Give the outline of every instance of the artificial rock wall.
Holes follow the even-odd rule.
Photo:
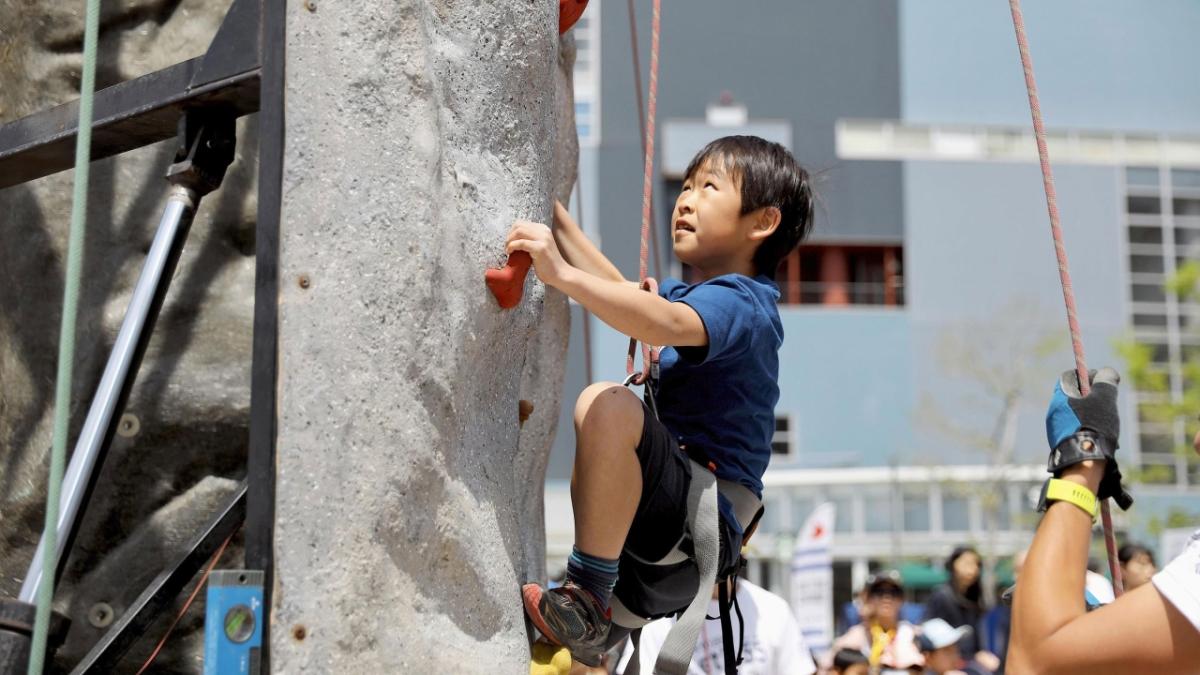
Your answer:
[[[288,30],[287,129],[283,217],[277,509],[273,666],[279,672],[411,672],[522,673],[528,670],[528,648],[518,583],[541,576],[543,567],[542,488],[544,469],[558,413],[569,318],[565,297],[531,279],[520,307],[501,311],[483,283],[484,269],[504,262],[503,237],[514,219],[548,220],[553,196],[566,200],[573,182],[576,150],[570,100],[571,43],[559,44],[556,2],[401,2],[377,0],[318,2],[310,11],[292,13]],[[522,428],[517,417],[520,399],[533,403],[533,414]]]
[[[574,42],[557,38],[551,2],[335,1],[289,2],[288,137],[282,252],[278,579],[275,613],[275,672],[431,672],[425,664],[443,664],[446,672],[525,672],[528,661],[516,584],[542,574],[541,480],[558,408],[567,325],[566,300],[531,279],[522,307],[502,313],[483,289],[483,268],[503,262],[502,237],[513,218],[548,219],[551,194],[565,200],[573,183],[576,152],[569,83]],[[248,416],[254,237],[256,119],[239,123],[239,154],[221,189],[202,203],[127,410],[137,425],[116,438],[55,602],[74,622],[58,661],[65,668],[83,655],[230,493],[244,470]],[[71,180],[67,172],[0,192],[0,594],[15,597],[41,531]],[[78,431],[162,210],[170,142],[93,164],[72,426]],[[84,4],[54,0],[0,0],[0,123],[77,97]],[[129,79],[203,53],[229,5],[225,0],[104,0],[98,86]],[[204,593],[155,662],[154,673],[199,672]],[[168,615],[130,652],[121,672],[135,672],[166,627]],[[523,429],[516,423],[520,398],[536,406]],[[241,564],[236,540],[222,567]],[[297,624],[308,630],[302,642],[291,637]]]

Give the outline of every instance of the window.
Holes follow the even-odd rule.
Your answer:
[[[1131,214],[1157,214],[1161,213],[1161,205],[1159,197],[1129,196],[1127,199],[1127,211]]]
[[[1192,198],[1175,198],[1173,201],[1173,211],[1175,216],[1200,217],[1200,199]]]
[[[806,245],[795,251],[782,261],[776,273],[776,279],[782,291],[781,303],[790,304],[812,304],[830,306],[867,305],[898,306],[904,305],[903,256],[901,247],[889,245],[866,246],[862,245]]]
[[[1166,303],[1165,290],[1161,284],[1133,284],[1131,288],[1132,292],[1132,300],[1136,302]]]
[[[1163,235],[1162,228],[1158,226],[1130,226],[1128,232],[1128,236],[1130,244],[1157,244],[1161,245],[1163,241]]]
[[[931,528],[930,524],[929,493],[924,491],[910,488],[904,491],[903,496],[904,521],[903,526],[904,531],[921,532],[928,532]]]
[[[775,429],[771,444],[772,455],[788,456],[793,454],[793,446],[790,416],[785,414],[777,414],[775,418]]]
[[[1157,188],[1159,184],[1159,172],[1157,168],[1147,167],[1130,167],[1126,169],[1126,181],[1129,186],[1144,186]]]
[[[1164,271],[1164,261],[1162,255],[1144,255],[1134,254],[1130,256],[1130,272],[1137,274],[1141,273],[1146,274],[1162,274]]]
[[[965,532],[970,530],[969,506],[967,498],[960,495],[946,494],[943,499],[943,530],[950,532]]]
[[[1171,169],[1171,178],[1173,186],[1177,188],[1200,188],[1200,170]]]

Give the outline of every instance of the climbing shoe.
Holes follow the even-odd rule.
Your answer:
[[[547,590],[534,583],[523,585],[522,590],[525,611],[535,626],[549,642],[568,648],[574,660],[592,667],[601,665],[611,625],[611,612],[602,610],[599,603],[591,593],[576,584],[569,582],[561,587]]]

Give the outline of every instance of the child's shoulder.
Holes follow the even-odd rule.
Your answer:
[[[767,296],[777,300],[780,294],[777,284],[770,278],[764,275],[760,275],[753,277],[737,273],[729,273],[704,280],[690,283],[674,278],[667,278],[660,286],[660,292],[664,294],[681,296],[696,292],[706,292],[711,290],[724,289],[745,293],[756,296]]]

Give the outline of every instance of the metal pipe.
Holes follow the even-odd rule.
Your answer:
[[[138,351],[148,320],[153,323],[152,311],[156,296],[161,297],[170,283],[181,237],[185,237],[195,213],[199,198],[195,190],[175,184],[171,189],[153,242],[134,291],[64,477],[57,529],[58,533],[56,557],[60,569],[73,538],[94,471],[98,470],[97,460],[103,453],[105,441],[111,437],[122,393],[128,391],[129,379],[136,374],[135,362],[139,356]],[[25,602],[33,602],[43,581],[42,567],[45,554],[44,541],[39,545],[22,586],[19,599]]]

